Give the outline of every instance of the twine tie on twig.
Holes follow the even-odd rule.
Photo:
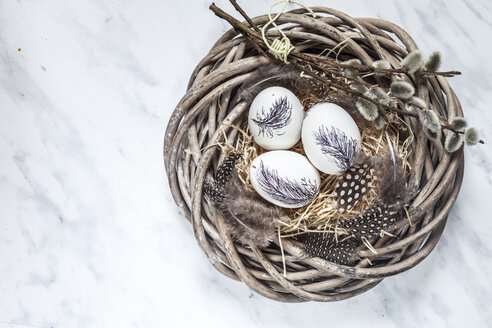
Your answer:
[[[288,3],[293,3],[298,5],[304,8],[314,17],[317,15],[308,7],[301,3],[294,0],[282,0],[273,4],[270,8],[268,13],[269,21],[262,27],[261,31],[263,40],[269,51],[274,57],[283,61],[284,63],[289,64],[287,58],[290,53],[295,47],[292,45],[290,40],[285,34],[278,26],[275,22],[285,10]],[[278,30],[282,37],[282,38],[275,38],[271,44],[268,41],[266,37],[266,31],[269,25],[272,25]],[[277,13],[275,17],[272,17],[271,13],[274,7],[281,3],[285,4],[284,5],[281,11]]]

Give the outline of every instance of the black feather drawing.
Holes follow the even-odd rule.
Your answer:
[[[296,180],[291,181],[290,179],[280,177],[277,171],[273,169],[269,169],[261,160],[258,168],[256,171],[256,179],[262,189],[273,199],[289,205],[297,205],[301,206],[306,204],[312,200],[317,194],[319,186],[314,182],[309,179],[303,178],[300,182]]]
[[[347,136],[344,132],[339,129],[332,126],[328,128],[323,125],[321,125],[318,130],[313,132],[316,144],[321,146],[321,150],[323,154],[331,156],[335,161],[338,168],[343,171],[347,170],[353,163],[356,157],[358,144],[357,140]]]
[[[258,135],[265,135],[272,139],[274,135],[280,136],[286,132],[277,131],[287,126],[291,122],[292,110],[292,104],[288,101],[286,96],[276,99],[268,111],[265,111],[263,107],[261,113],[256,113],[256,119],[251,120],[258,125],[259,129]]]

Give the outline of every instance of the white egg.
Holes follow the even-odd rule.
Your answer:
[[[291,151],[276,150],[264,153],[253,160],[249,171],[251,184],[258,194],[268,201],[281,207],[288,208],[296,208],[301,207],[309,203],[315,198],[318,193],[320,184],[320,177],[318,172],[305,156]]]
[[[288,89],[281,87],[269,87],[258,94],[253,101],[249,109],[248,122],[250,131],[257,144],[266,149],[270,150],[287,149],[295,145],[299,140],[301,136],[301,129],[304,116],[303,106],[297,97]]]
[[[320,103],[313,106],[307,113],[302,126],[302,142],[306,155],[313,165],[321,171],[328,174],[340,174],[346,171],[353,163],[361,147],[361,137],[360,132],[355,122],[352,118],[344,109],[337,105],[332,103]]]

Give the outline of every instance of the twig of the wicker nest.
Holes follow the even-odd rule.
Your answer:
[[[234,28],[248,39],[256,49],[267,49],[259,33],[247,26],[212,3],[209,8],[217,16],[227,21]],[[303,64],[311,64],[323,72],[325,70],[318,65],[324,62],[333,64],[333,66],[343,68],[345,67],[359,69],[364,68],[366,72],[374,69],[372,67],[365,65],[347,65],[328,58],[325,61],[315,56],[302,53],[295,49],[289,55]],[[304,72],[316,78],[322,82],[327,82],[322,79],[321,80],[309,72]],[[247,14],[241,9],[243,13],[241,13],[246,20]],[[374,102],[371,98],[367,100]],[[263,50],[260,53],[265,54]],[[348,92],[351,91],[347,89]]]
[[[218,7],[213,2],[209,8],[211,10],[219,17],[227,21],[237,30],[247,37],[257,49],[264,49],[266,48],[261,37],[260,32],[257,31],[258,27],[256,27],[247,14],[241,9],[240,13],[248,22],[252,26],[253,30]],[[305,54],[293,49],[290,54],[293,57],[313,63],[319,63],[324,62],[339,68],[349,68],[357,70],[361,73],[374,72],[389,75],[397,73],[406,73],[405,68],[391,69],[378,69],[368,65],[345,64],[330,58],[326,57],[323,58],[312,55]],[[430,75],[437,75],[447,77],[451,77],[462,73],[458,71],[436,72],[422,71],[414,74],[423,76]],[[262,50],[258,51],[263,55],[266,53]],[[246,19],[247,16],[251,22]]]
[[[209,8],[214,14],[228,22],[238,31],[242,34],[258,49],[267,49],[259,33],[251,29],[243,23],[228,14],[218,7],[213,2]],[[318,80],[326,85],[336,87],[337,89],[341,88],[348,93],[352,94],[350,89],[342,86],[337,83],[338,82],[335,78],[322,77],[317,74],[312,72],[312,66],[311,71],[306,69],[304,65],[313,63],[309,57],[293,48],[291,55],[296,60],[290,60],[296,67],[301,69],[305,73]],[[323,71],[322,67],[317,67],[322,73]],[[368,98],[369,101],[374,102],[374,100]]]
[[[260,29],[254,24],[252,20],[239,5],[236,0],[230,0],[230,2],[234,7],[243,17],[248,23],[257,33],[261,33]]]

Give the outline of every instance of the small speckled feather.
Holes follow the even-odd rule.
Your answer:
[[[371,180],[374,169],[373,165],[369,163],[364,163],[362,164],[357,164],[351,167],[346,174],[340,175],[335,183],[333,195],[337,200],[337,205],[339,213],[343,213],[355,207],[361,201],[366,198],[368,193],[372,189],[372,184]]]
[[[309,254],[326,260],[332,262],[344,265],[351,265],[359,258],[355,251],[360,244],[360,239],[350,237],[350,238],[343,240],[344,236],[338,237],[342,240],[337,241],[335,234],[331,233],[323,233],[309,233],[304,236],[305,250]]]
[[[203,193],[210,199],[214,202],[217,203],[221,202],[224,198],[223,191],[225,187],[227,182],[229,181],[236,162],[242,155],[236,152],[232,152],[226,157],[222,163],[217,169],[213,182],[207,181],[204,184],[203,189]]]
[[[368,240],[379,236],[382,230],[387,231],[391,231],[395,223],[404,217],[404,213],[401,207],[398,209],[386,206],[373,206],[363,214],[355,218],[341,219],[339,222],[339,227],[346,229],[349,234],[352,234],[357,237],[366,237]]]

